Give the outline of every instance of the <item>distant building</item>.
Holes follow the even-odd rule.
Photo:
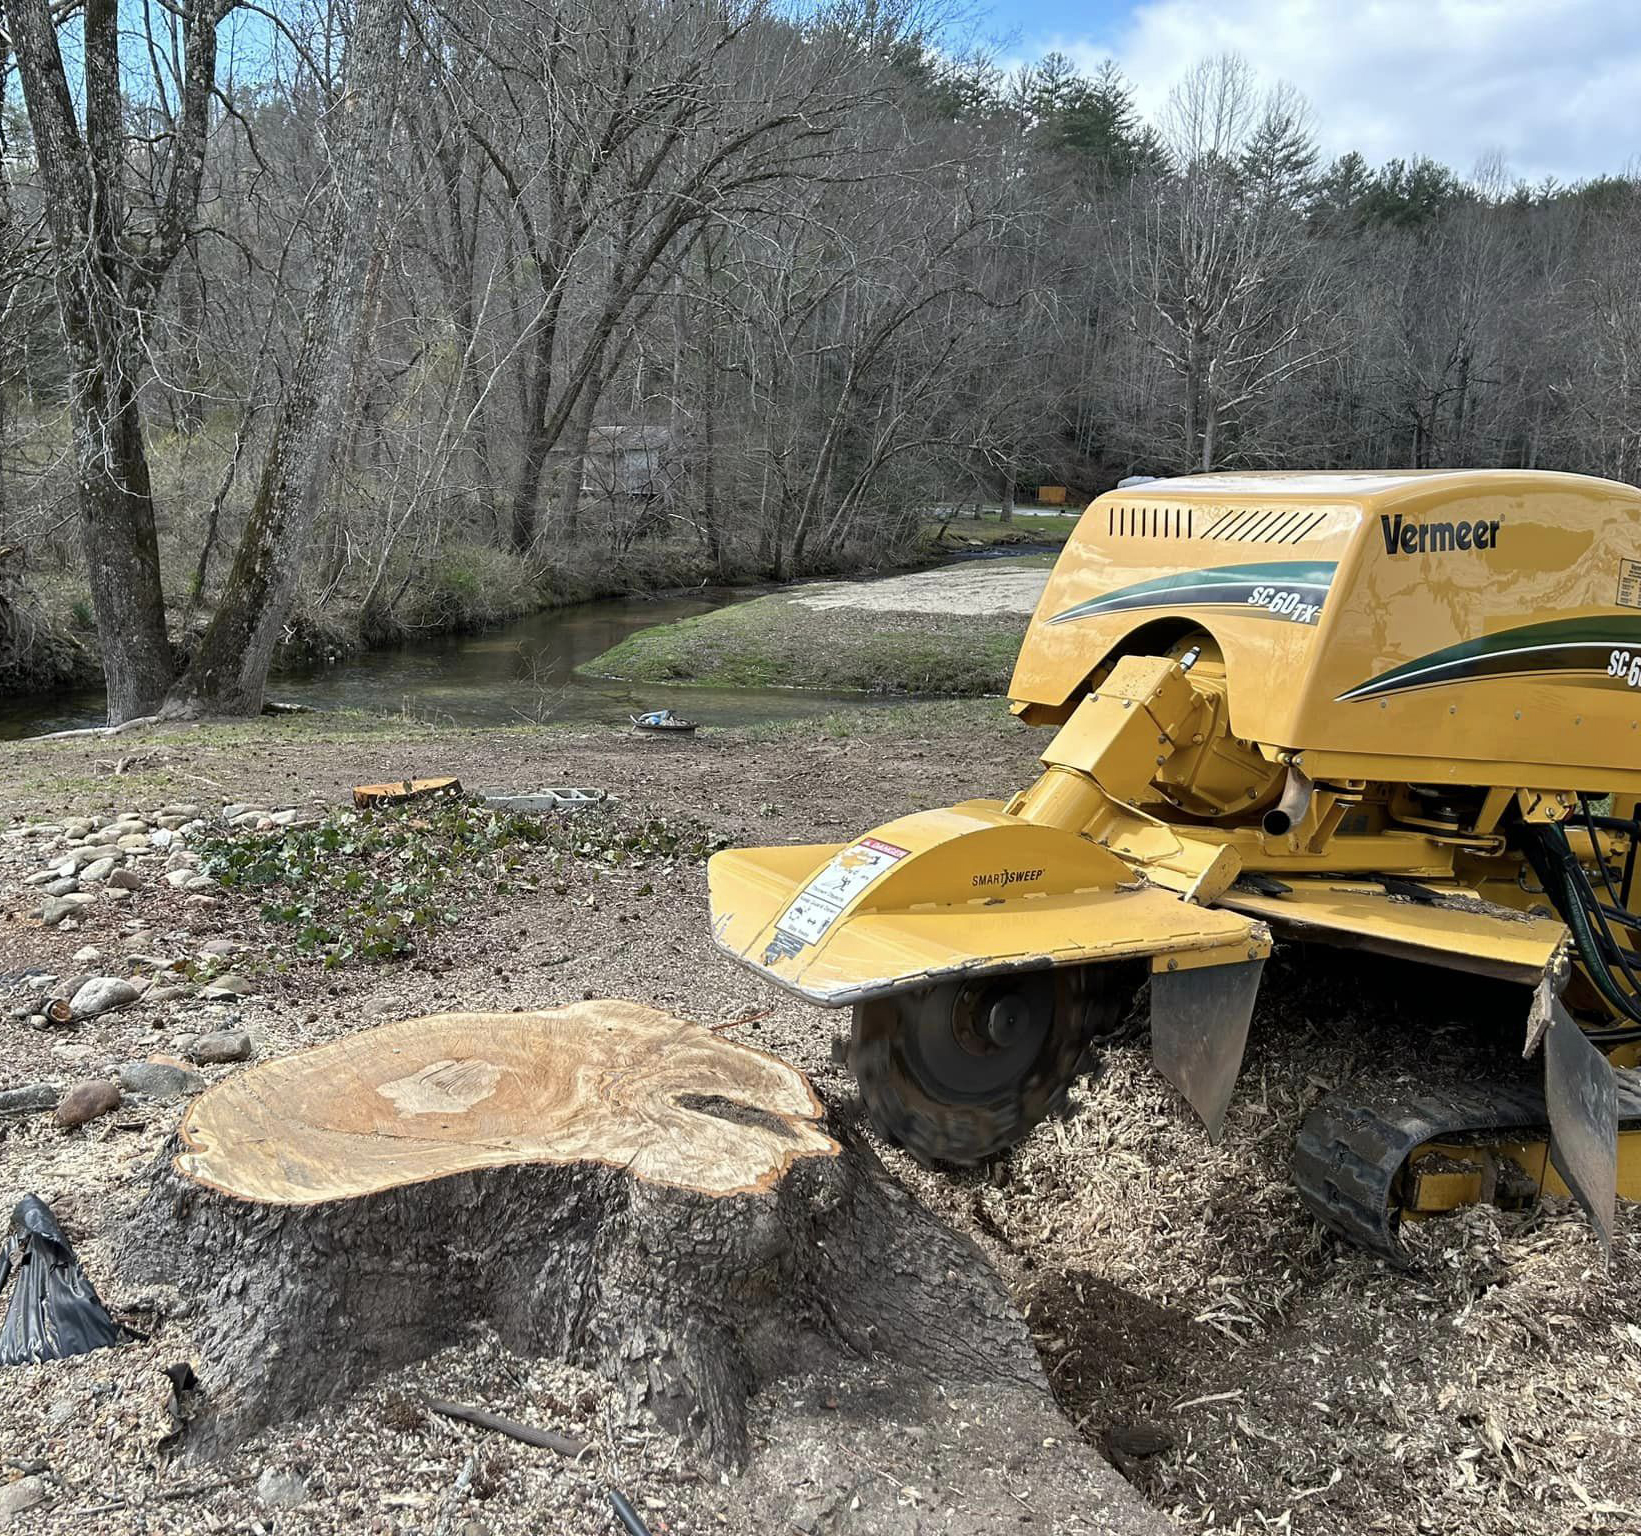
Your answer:
[[[675,471],[671,429],[665,426],[619,425],[592,428],[582,466],[583,496],[603,498],[620,497],[644,501],[663,499],[670,493]]]

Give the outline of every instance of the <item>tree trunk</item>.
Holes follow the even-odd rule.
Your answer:
[[[1137,1503],[1087,1451],[1041,1455],[1044,1435],[1063,1434],[1025,1325],[978,1251],[895,1186],[847,1130],[833,1136],[807,1080],[784,1061],[636,1003],[604,1000],[534,1014],[446,1015],[389,1024],[239,1073],[190,1106],[121,1252],[127,1282],[169,1284],[201,1299],[192,1347],[206,1405],[184,1444],[194,1457],[231,1448],[249,1435],[343,1397],[384,1373],[431,1356],[474,1327],[491,1328],[514,1353],[576,1362],[607,1377],[629,1419],[653,1418],[716,1467],[743,1467],[750,1457],[749,1398],[810,1410],[801,1451],[784,1432],[764,1437],[814,1466],[817,1443],[858,1433],[853,1415],[812,1411],[870,1371],[874,1415],[995,1417],[999,1431],[967,1435],[973,1479],[1009,1450],[1083,1468],[1079,1501],[1107,1499],[1141,1516]],[[1000,1488],[996,1516],[1018,1514]],[[790,1501],[794,1478],[774,1479]]]
[[[602,347],[595,363],[595,381],[584,390],[571,421],[568,439],[562,458],[562,480],[559,488],[558,529],[561,537],[571,545],[579,537],[579,514],[585,481],[586,455],[598,408],[604,392],[603,353]],[[612,456],[612,476],[619,458],[618,449]]]
[[[71,382],[82,535],[107,688],[110,725],[152,713],[175,678],[175,664],[167,633],[154,507],[134,383],[128,367],[117,366],[112,375],[91,346],[73,346],[76,363]]]
[[[1015,512],[1017,473],[1012,463],[1004,470],[1000,514],[1000,522],[1005,525],[1012,523]]]
[[[51,10],[42,0],[13,0],[5,14],[33,134],[38,181],[55,251],[54,283],[69,360],[69,401],[77,464],[80,524],[105,665],[110,723],[149,713],[163,696],[175,672],[166,630],[153,504],[136,391],[137,333],[149,289],[127,285],[131,275],[123,239],[126,210],[122,191],[118,18],[113,0],[93,0],[84,13],[84,132],[70,92]],[[189,70],[208,67],[214,55],[214,21],[205,26],[191,12],[188,35]],[[163,237],[150,261],[162,271],[171,248]],[[172,182],[177,207],[188,200],[186,186]]]
[[[204,714],[250,715],[260,713],[267,673],[293,599],[318,501],[329,474],[330,450],[364,310],[364,286],[379,221],[383,160],[392,135],[398,85],[402,0],[361,0],[354,15],[346,92],[330,111],[338,121],[330,147],[335,176],[319,244],[320,264],[306,314],[298,353],[286,382],[258,488],[216,613],[189,667],[166,699],[166,713],[182,717]]]
[[[178,269],[177,312],[180,347],[178,367],[182,382],[177,414],[182,432],[191,436],[202,430],[206,420],[205,398],[206,382],[202,346],[205,317],[205,278],[196,241],[190,238],[185,249],[185,258]]]

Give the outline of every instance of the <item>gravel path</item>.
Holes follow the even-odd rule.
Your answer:
[[[1051,574],[1046,566],[1000,567],[1000,561],[973,561],[870,581],[812,584],[792,591],[791,600],[817,610],[854,609],[875,612],[970,615],[1032,614]]]

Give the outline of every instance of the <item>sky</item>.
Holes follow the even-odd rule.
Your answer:
[[[1641,167],[1641,0],[991,0],[979,30],[997,39],[1004,62],[1030,61],[1055,48],[1089,69],[1112,56],[1135,86],[1141,108],[1153,113],[1184,70],[1204,56],[1230,50],[1244,55],[1268,85],[1285,80],[1308,97],[1325,155],[1357,148],[1372,164],[1425,153],[1468,176],[1485,156],[1501,155],[1512,179],[1569,181]]]

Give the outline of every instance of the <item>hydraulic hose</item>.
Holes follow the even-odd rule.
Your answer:
[[[1568,926],[1584,969],[1594,986],[1619,1017],[1641,1027],[1641,984],[1622,945],[1616,942],[1609,923],[1589,879],[1569,843],[1564,825],[1523,826],[1523,849],[1557,911]],[[1614,975],[1614,961],[1632,990],[1627,992]],[[1641,835],[1641,827],[1634,823],[1626,825],[1632,837]],[[1603,880],[1610,886],[1610,880],[1603,867]],[[1590,822],[1591,835],[1594,842],[1594,822]]]

